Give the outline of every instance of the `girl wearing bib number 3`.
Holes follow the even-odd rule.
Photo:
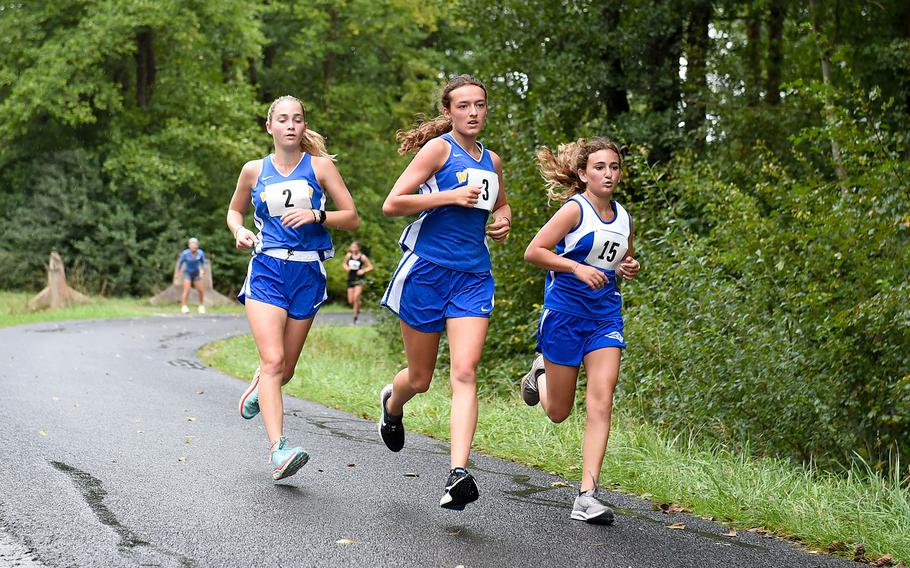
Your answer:
[[[633,259],[632,226],[631,216],[611,198],[620,181],[622,161],[619,148],[604,137],[560,146],[555,156],[548,148],[541,148],[538,153],[541,172],[547,183],[549,198],[564,200],[564,204],[540,230],[526,249],[525,260],[548,270],[544,295],[544,309],[539,322],[537,350],[541,353],[522,382],[522,397],[529,406],[540,403],[549,418],[557,423],[566,419],[573,408],[579,365],[584,362],[587,377],[586,404],[586,427],[583,445],[581,487],[570,518],[598,524],[612,524],[613,512],[594,497],[609,435],[613,395],[620,368],[621,351],[625,348],[618,277],[635,278],[640,264]]]
[[[319,134],[307,129],[303,104],[293,96],[283,96],[274,101],[268,111],[266,126],[274,141],[274,154],[248,162],[243,167],[227,213],[227,223],[240,250],[253,250],[247,277],[237,298],[243,303],[259,355],[260,365],[240,402],[240,415],[249,420],[261,412],[268,438],[273,480],[278,480],[294,474],[308,461],[308,454],[299,447],[290,447],[283,435],[283,406],[281,386],[290,381],[315,314],[326,297],[326,274],[322,262],[335,254],[327,226],[354,231],[360,223],[353,201]],[[259,233],[255,234],[243,226],[244,215],[251,202],[254,208],[254,221]],[[326,212],[326,196],[330,197],[338,210]]]
[[[435,366],[441,332],[446,329],[451,353],[451,467],[440,506],[458,511],[480,496],[474,478],[465,470],[477,421],[476,369],[481,357],[493,304],[494,285],[485,234],[498,242],[506,238],[511,226],[511,212],[502,187],[502,166],[499,157],[477,141],[487,115],[485,86],[472,77],[463,74],[448,81],[441,94],[442,116],[422,123],[410,131],[398,133],[401,154],[416,150],[416,155],[398,179],[382,207],[386,216],[420,215],[404,230],[400,242],[404,254],[381,303],[398,316],[408,364],[380,393],[381,415],[378,426],[383,443],[396,453],[404,446],[403,407],[416,394],[428,391]]]

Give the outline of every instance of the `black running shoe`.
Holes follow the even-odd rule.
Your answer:
[[[403,447],[405,440],[405,431],[402,420],[403,416],[392,416],[387,412],[386,404],[392,393],[392,385],[388,384],[382,390],[380,394],[381,412],[381,417],[378,425],[378,429],[382,440],[389,449],[394,452],[399,452]]]
[[[479,496],[479,492],[475,481],[472,475],[464,468],[458,467],[451,470],[450,475],[446,484],[445,492],[441,499],[440,504],[441,507],[454,510],[463,510],[466,505],[477,500]]]

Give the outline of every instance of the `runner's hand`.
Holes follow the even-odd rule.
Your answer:
[[[572,271],[574,275],[592,289],[601,289],[609,282],[609,278],[601,271],[594,267],[578,263],[576,264]]]
[[[316,221],[316,215],[313,209],[307,209],[293,208],[280,217],[283,226],[296,229],[303,225],[317,222]]]
[[[456,205],[468,208],[473,208],[478,201],[481,190],[481,188],[477,186],[465,186],[451,191],[454,200],[453,204]]]
[[[616,271],[619,274],[626,280],[630,280],[635,278],[639,272],[640,268],[640,264],[637,260],[630,256],[624,258]]]
[[[502,241],[510,234],[511,226],[511,221],[505,216],[494,218],[494,221],[487,226],[486,234],[494,240],[497,241]]]
[[[237,249],[244,250],[249,250],[255,246],[257,242],[257,239],[254,233],[244,227],[237,228],[235,235],[235,245]]]

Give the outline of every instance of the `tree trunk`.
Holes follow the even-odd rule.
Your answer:
[[[830,61],[830,54],[833,47],[822,34],[819,18],[819,12],[815,0],[809,0],[810,8],[812,12],[812,26],[815,37],[820,59],[823,81],[825,85],[833,85]],[[839,183],[842,197],[846,195],[847,191],[846,182],[846,175],[837,141],[832,136],[830,140],[835,170]],[[836,121],[833,104],[830,100],[830,97],[826,97],[825,106],[826,118],[829,125],[833,125]]]
[[[761,79],[761,18],[757,8],[750,6],[746,22],[746,63],[747,63],[745,92],[747,107],[757,107],[760,101]]]
[[[605,62],[609,73],[602,85],[602,90],[607,111],[608,117],[612,120],[630,110],[628,95],[626,88],[626,77],[623,69],[619,51],[608,44],[601,53],[601,60]],[[602,13],[602,20],[605,29],[612,31],[618,28],[620,13],[618,3],[608,2]]]
[[[711,2],[702,0],[693,6],[686,29],[686,58],[687,62],[686,81],[684,86],[686,107],[685,118],[686,130],[691,136],[696,137],[696,147],[704,146],[706,133],[704,127],[707,111],[705,97],[708,91],[706,69],[706,62],[710,43],[709,32],[709,26],[712,14],[712,7]]]
[[[137,37],[136,66],[136,95],[137,105],[141,108],[146,108],[150,102],[155,80],[156,71],[156,67],[154,55],[154,32],[148,30],[139,33]]]
[[[786,5],[784,0],[771,0],[768,24],[768,49],[766,87],[766,103],[770,105],[778,105],[780,101],[780,87],[782,79],[783,49],[783,31],[786,14]]]

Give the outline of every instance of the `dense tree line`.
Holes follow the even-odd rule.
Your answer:
[[[910,454],[910,167],[910,4],[905,0],[871,2],[754,0],[420,2],[407,0],[157,2],[64,0],[56,3],[0,2],[0,209],[5,219],[0,247],[0,287],[39,287],[48,249],[60,249],[79,283],[93,293],[146,294],[164,283],[184,238],[195,234],[215,260],[216,286],[230,293],[242,281],[246,260],[234,252],[222,219],[242,162],[267,153],[270,141],[261,129],[265,108],[275,96],[291,92],[306,101],[310,126],[326,136],[365,221],[357,236],[377,264],[373,293],[379,292],[397,261],[396,235],[402,222],[381,218],[380,204],[403,164],[395,152],[394,132],[411,124],[416,113],[434,114],[436,90],[447,74],[470,71],[488,84],[492,108],[484,140],[505,159],[507,189],[516,214],[511,238],[493,249],[498,299],[483,367],[482,389],[509,394],[530,355],[544,274],[520,261],[524,246],[557,204],[548,204],[533,159],[535,148],[596,134],[609,135],[627,147],[625,181],[617,197],[633,213],[643,273],[624,290],[629,348],[619,402],[650,420],[803,460],[845,462],[855,454],[883,468],[896,448]],[[333,287],[342,292],[340,269],[333,264]]]

